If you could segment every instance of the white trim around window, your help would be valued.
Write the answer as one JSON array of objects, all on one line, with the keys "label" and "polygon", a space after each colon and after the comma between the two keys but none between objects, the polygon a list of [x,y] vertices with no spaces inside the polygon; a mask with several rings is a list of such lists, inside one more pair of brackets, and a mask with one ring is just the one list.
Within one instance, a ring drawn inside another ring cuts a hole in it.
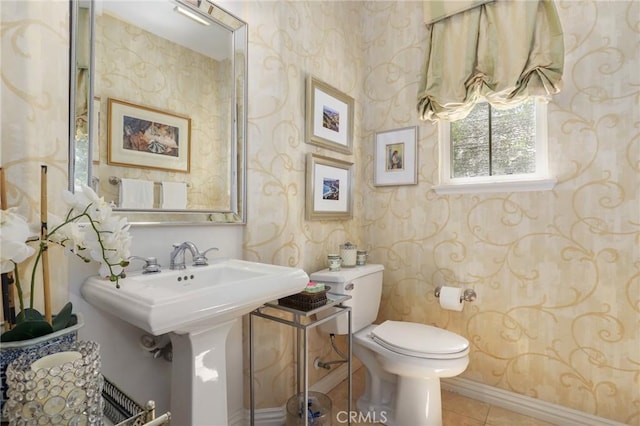
[{"label": "white trim around window", "polygon": [[508,175],[456,178],[451,178],[450,135],[450,122],[441,119],[438,124],[439,156],[440,184],[432,186],[436,193],[440,195],[470,193],[515,192],[528,191],[540,191],[553,189],[558,180],[549,176],[547,140],[547,102],[539,98],[536,102],[536,173],[521,175]]}]

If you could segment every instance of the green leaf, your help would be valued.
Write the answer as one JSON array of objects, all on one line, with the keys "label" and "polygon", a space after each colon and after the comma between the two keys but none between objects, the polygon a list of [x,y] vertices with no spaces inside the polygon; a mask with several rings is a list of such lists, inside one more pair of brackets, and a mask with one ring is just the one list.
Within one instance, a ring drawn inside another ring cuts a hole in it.
[{"label": "green leaf", "polygon": [[26,321],[35,321],[44,320],[44,316],[40,312],[35,309],[30,308],[26,308],[16,316],[16,322],[19,324]]},{"label": "green leaf", "polygon": [[43,320],[26,320],[16,325],[14,328],[2,334],[0,338],[1,342],[21,341],[43,336],[54,332],[50,324]]},{"label": "green leaf", "polygon": [[52,325],[53,333],[66,328],[70,325],[72,314],[72,303],[68,301],[58,314],[53,317]]}]

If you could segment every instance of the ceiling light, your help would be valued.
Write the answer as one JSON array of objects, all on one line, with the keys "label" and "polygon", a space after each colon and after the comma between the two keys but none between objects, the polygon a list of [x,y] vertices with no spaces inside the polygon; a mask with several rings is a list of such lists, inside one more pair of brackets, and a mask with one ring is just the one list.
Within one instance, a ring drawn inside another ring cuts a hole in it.
[{"label": "ceiling light", "polygon": [[180,6],[175,6],[174,11],[183,15],[203,25],[209,26],[210,24],[211,23],[199,16],[195,13],[191,11]]}]

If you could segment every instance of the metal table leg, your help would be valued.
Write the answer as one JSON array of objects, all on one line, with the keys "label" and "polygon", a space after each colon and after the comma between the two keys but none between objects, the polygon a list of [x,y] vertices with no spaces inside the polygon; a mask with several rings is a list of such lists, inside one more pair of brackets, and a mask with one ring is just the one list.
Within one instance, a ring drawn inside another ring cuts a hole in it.
[{"label": "metal table leg", "polygon": [[309,422],[307,403],[309,397],[308,390],[308,379],[309,381],[308,372],[308,351],[307,353],[308,345],[308,331],[306,327],[303,330],[304,339],[303,342],[303,378],[303,383],[304,395],[303,404],[304,410],[303,414],[305,421],[305,426],[308,426],[308,420]]},{"label": "metal table leg", "polygon": [[351,425],[351,419],[352,397],[352,310],[349,308],[347,313],[348,317],[348,373],[348,402],[347,406],[348,416],[348,425]]},{"label": "metal table leg", "polygon": [[254,383],[253,379],[254,369],[254,353],[253,330],[253,311],[249,315],[249,352],[250,372],[249,376],[250,398],[250,426],[255,426],[255,411],[254,388]]},{"label": "metal table leg", "polygon": [[[263,306],[293,313],[293,320],[284,319],[262,311],[262,307],[250,312],[249,322],[250,394],[250,406],[251,410],[250,425],[255,426],[255,393],[253,376],[255,367],[255,350],[253,338],[254,326],[253,322],[254,316],[260,317],[296,328],[295,338],[296,386],[296,398],[303,397],[302,404],[305,425],[309,426],[309,419],[307,413],[309,394],[308,386],[309,380],[308,329],[313,328],[347,311],[348,319],[348,425],[352,425],[351,414],[352,401],[353,396],[352,389],[352,313],[351,308],[341,304],[352,297],[346,295],[334,295],[335,299],[330,299],[326,305],[310,311],[302,311],[272,303],[267,303]],[[338,311],[332,313],[320,320],[316,319],[303,324],[302,317],[308,318],[315,313],[332,307],[338,308]]]}]

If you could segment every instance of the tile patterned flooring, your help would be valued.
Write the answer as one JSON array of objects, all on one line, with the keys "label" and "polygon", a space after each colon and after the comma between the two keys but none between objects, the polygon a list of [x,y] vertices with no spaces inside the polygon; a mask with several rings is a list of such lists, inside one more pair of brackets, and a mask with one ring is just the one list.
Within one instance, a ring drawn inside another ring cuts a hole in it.
[{"label": "tile patterned flooring", "polygon": [[[443,426],[553,426],[550,423],[516,413],[447,391],[442,391],[443,417]],[[333,421],[332,426],[343,426],[345,418],[336,416],[339,411],[346,411],[347,405],[347,381],[345,380],[329,392],[329,396],[333,402]],[[353,373],[352,389],[354,401],[351,409],[355,411],[355,402],[364,390],[364,366]],[[359,423],[371,425],[380,425],[380,423]]]}]

